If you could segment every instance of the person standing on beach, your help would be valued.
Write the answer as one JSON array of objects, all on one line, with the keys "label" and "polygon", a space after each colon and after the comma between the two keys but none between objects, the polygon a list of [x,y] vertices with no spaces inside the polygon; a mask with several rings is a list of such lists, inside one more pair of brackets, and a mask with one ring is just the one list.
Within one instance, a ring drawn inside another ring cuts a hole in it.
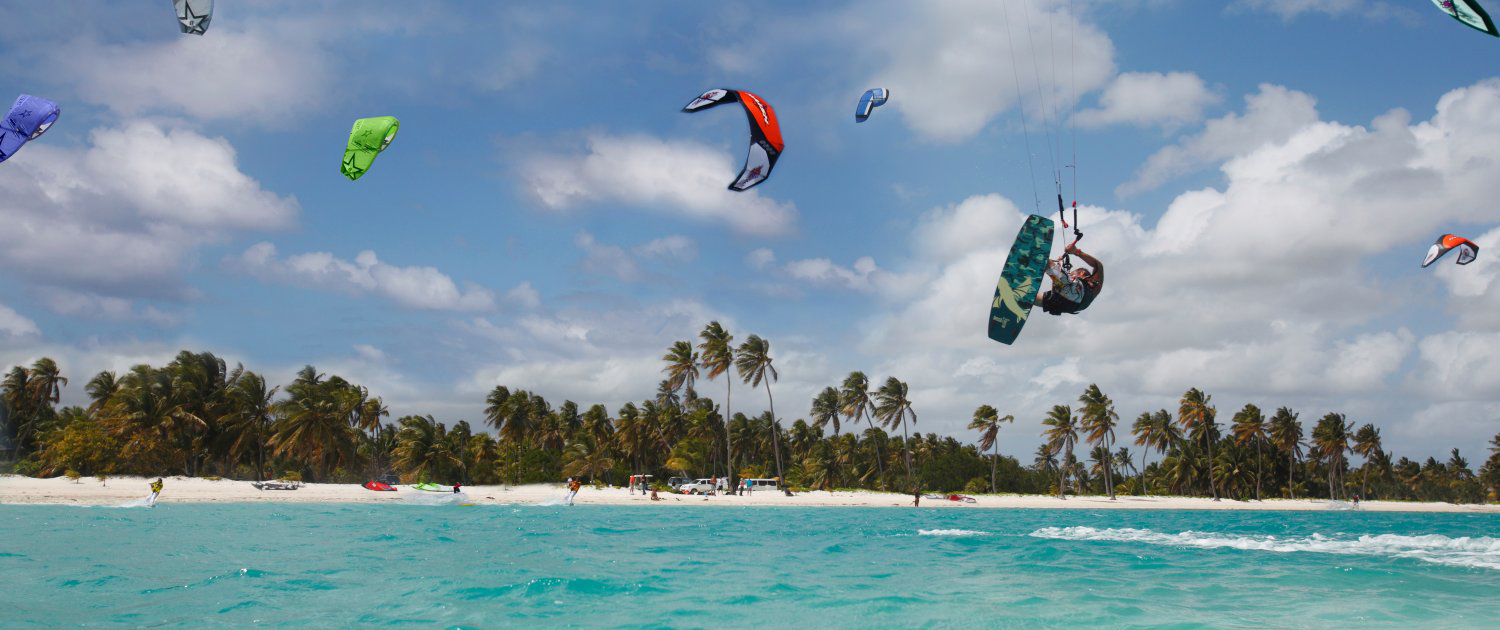
[{"label": "person standing on beach", "polygon": [[162,490],[164,484],[162,478],[158,478],[156,481],[151,483],[150,486],[151,493],[148,498],[148,506],[153,508]]}]

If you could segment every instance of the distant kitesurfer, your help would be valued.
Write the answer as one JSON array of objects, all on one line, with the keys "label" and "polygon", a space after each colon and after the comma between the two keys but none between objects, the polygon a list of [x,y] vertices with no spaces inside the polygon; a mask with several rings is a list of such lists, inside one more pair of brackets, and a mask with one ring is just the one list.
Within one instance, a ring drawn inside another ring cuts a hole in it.
[{"label": "distant kitesurfer", "polygon": [[574,505],[574,500],[581,486],[581,482],[575,478],[570,478],[568,482],[568,489],[569,491],[565,499],[565,505]]},{"label": "distant kitesurfer", "polygon": [[151,493],[148,498],[148,505],[153,508],[162,490],[164,484],[162,478],[158,478],[156,481],[151,483],[150,486]]},{"label": "distant kitesurfer", "polygon": [[[1076,314],[1087,308],[1101,291],[1104,278],[1103,265],[1095,258],[1077,248],[1076,243],[1066,246],[1064,256],[1050,261],[1045,272],[1048,277],[1052,279],[1052,288],[1041,295],[1036,304],[1051,315]],[[1067,271],[1064,262],[1069,254],[1076,255],[1092,268]]]},{"label": "distant kitesurfer", "polygon": [[453,484],[453,488],[452,492],[456,494],[461,492],[461,482],[456,482]]}]

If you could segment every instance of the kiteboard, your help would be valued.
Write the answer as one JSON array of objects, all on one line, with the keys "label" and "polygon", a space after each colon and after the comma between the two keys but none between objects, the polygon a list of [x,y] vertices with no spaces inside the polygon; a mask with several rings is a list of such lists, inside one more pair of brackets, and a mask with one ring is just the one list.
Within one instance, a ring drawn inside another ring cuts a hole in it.
[{"label": "kiteboard", "polygon": [[413,484],[411,487],[417,490],[433,492],[448,492],[449,490],[443,487],[433,483],[424,483]]},{"label": "kiteboard", "polygon": [[1032,214],[1024,222],[1007,257],[992,302],[988,327],[988,337],[1003,344],[1012,344],[1021,331],[1036,300],[1051,248],[1054,228],[1052,219]]}]

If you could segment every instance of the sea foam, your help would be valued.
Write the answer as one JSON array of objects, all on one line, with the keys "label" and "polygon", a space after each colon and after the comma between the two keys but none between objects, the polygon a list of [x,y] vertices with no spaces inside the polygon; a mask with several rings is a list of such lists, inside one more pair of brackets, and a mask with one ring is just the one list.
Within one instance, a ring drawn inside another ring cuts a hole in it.
[{"label": "sea foam", "polygon": [[1207,549],[1228,548],[1252,551],[1330,553],[1334,554],[1410,558],[1443,565],[1476,568],[1500,569],[1500,539],[1488,537],[1450,537],[1436,534],[1412,536],[1393,534],[1361,535],[1356,537],[1320,535],[1296,536],[1251,535],[1190,531],[1166,533],[1146,529],[1075,527],[1045,527],[1032,532],[1033,537],[1050,539],[1124,542]]},{"label": "sea foam", "polygon": [[918,533],[923,536],[980,536],[989,535],[989,532],[976,530],[954,529],[931,529],[933,530],[921,529]]}]

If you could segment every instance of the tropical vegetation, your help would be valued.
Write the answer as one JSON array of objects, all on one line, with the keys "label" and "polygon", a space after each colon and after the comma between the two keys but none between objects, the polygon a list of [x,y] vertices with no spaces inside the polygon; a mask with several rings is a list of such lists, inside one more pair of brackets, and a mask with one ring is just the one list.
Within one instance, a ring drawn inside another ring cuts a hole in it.
[{"label": "tropical vegetation", "polygon": [[[1091,383],[1072,404],[1056,404],[1040,419],[1042,443],[1028,464],[1000,452],[1015,415],[1002,413],[1003,405],[981,404],[966,424],[974,441],[917,431],[919,402],[912,399],[909,385],[894,375],[878,381],[857,370],[816,393],[806,415],[787,423],[776,412],[773,386],[779,378],[769,340],[750,334],[738,345],[719,322],[710,322],[697,339],[671,343],[663,357],[663,378],[653,396],[611,410],[598,403],[585,408],[569,399],[555,405],[537,392],[497,384],[486,396],[482,421],[445,423],[425,414],[392,419],[384,401],[359,384],[305,366],[288,384],[272,385],[262,376],[207,352],[182,352],[164,366],[138,365],[122,373],[100,372],[84,383],[88,405],[58,407],[70,380],[50,357],[11,367],[0,381],[0,444],[0,470],[39,476],[180,475],[259,480],[287,476],[322,482],[358,482],[394,474],[402,480],[500,484],[552,482],[568,476],[621,485],[631,475],[738,478],[779,477],[791,488],[808,490],[865,489],[905,492],[991,492],[1118,495],[1180,495],[1249,500],[1277,497],[1485,502],[1500,497],[1500,434],[1493,439],[1477,472],[1455,447],[1445,460],[1397,457],[1383,447],[1380,429],[1332,411],[1306,423],[1299,412],[1281,406],[1267,418],[1261,407],[1248,403],[1222,424],[1211,395],[1194,387],[1183,393],[1175,414],[1165,409],[1141,412],[1126,430],[1110,396]],[[753,395],[734,412],[729,406],[735,383],[764,392],[764,405]],[[723,380],[723,404],[705,394],[699,387]]]}]

